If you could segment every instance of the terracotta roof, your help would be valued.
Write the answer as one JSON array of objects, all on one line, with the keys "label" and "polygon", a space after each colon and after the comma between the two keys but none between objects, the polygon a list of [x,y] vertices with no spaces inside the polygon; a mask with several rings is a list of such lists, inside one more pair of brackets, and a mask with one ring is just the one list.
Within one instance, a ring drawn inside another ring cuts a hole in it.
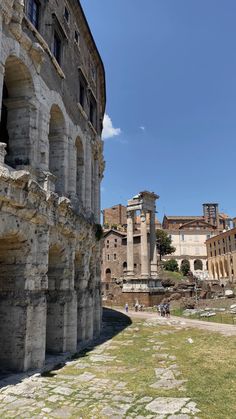
[{"label": "terracotta roof", "polygon": [[190,220],[199,219],[204,220],[204,217],[202,216],[169,216],[165,215],[165,218],[172,220],[184,220],[182,219]]}]

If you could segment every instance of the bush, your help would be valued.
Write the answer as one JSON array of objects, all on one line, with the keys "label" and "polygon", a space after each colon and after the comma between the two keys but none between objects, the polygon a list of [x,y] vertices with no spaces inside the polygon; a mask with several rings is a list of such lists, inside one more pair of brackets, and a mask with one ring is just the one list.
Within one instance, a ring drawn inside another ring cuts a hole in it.
[{"label": "bush", "polygon": [[189,274],[190,268],[190,264],[188,260],[183,260],[181,264],[181,268],[180,268],[183,275],[186,276],[187,276],[188,272]]},{"label": "bush", "polygon": [[178,272],[179,270],[177,261],[175,259],[171,259],[164,262],[164,269],[168,271],[174,272]]}]

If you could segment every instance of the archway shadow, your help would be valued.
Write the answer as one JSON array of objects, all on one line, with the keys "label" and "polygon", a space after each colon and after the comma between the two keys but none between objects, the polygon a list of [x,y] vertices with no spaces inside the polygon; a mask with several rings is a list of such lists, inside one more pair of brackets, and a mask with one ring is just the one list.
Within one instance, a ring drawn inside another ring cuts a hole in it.
[{"label": "archway shadow", "polygon": [[92,341],[86,343],[78,348],[79,349],[77,353],[73,355],[69,354],[60,354],[57,356],[53,357],[55,361],[52,366],[52,364],[46,356],[45,367],[41,370],[31,370],[24,373],[5,373],[0,371],[0,389],[9,385],[15,385],[21,382],[26,378],[34,375],[37,373],[42,376],[52,378],[57,374],[54,372],[64,367],[67,362],[78,359],[87,357],[92,350],[103,343],[111,339],[120,333],[125,329],[132,324],[132,319],[125,314],[110,308],[103,308],[102,324],[102,328],[100,336]]},{"label": "archway shadow", "polygon": [[[80,348],[79,352],[71,356],[71,360],[78,360],[82,358],[86,358],[93,349],[105,342],[111,339],[115,336],[123,331],[127,327],[132,324],[132,319],[125,314],[120,312],[113,309],[103,307],[102,328],[100,336],[92,341],[86,344]],[[42,376],[47,377],[54,377],[57,370],[62,368],[65,364],[65,361],[57,365],[51,370],[42,373]]]}]

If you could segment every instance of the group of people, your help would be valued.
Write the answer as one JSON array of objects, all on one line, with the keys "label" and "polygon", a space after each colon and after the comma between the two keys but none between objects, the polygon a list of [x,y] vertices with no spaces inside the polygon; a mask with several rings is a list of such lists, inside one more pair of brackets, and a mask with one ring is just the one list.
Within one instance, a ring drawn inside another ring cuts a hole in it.
[{"label": "group of people", "polygon": [[159,315],[163,317],[170,317],[170,305],[169,301],[165,301],[160,304],[159,304],[157,308],[158,308]]},{"label": "group of people", "polygon": [[[134,305],[135,311],[135,312],[139,311],[143,311],[143,307],[144,307],[143,305],[138,303],[137,301]],[[127,314],[129,310],[129,308],[128,303],[125,304],[125,310]]]}]

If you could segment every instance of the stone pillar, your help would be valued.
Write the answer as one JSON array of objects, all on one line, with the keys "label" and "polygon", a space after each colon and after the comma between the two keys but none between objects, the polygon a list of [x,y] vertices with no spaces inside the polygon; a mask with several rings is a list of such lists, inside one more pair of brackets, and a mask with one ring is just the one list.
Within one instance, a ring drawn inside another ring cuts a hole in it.
[{"label": "stone pillar", "polygon": [[4,166],[5,157],[7,153],[6,150],[6,143],[0,143],[0,166]]},{"label": "stone pillar", "polygon": [[141,214],[141,277],[148,278],[150,275],[150,268],[148,247],[147,228],[146,212],[144,210]]},{"label": "stone pillar", "polygon": [[150,213],[150,251],[151,271],[151,277],[153,278],[157,278],[157,255],[156,240],[155,221],[155,212],[153,211],[151,212]]},{"label": "stone pillar", "polygon": [[[4,77],[5,70],[3,65],[0,62],[0,119],[1,117],[2,100],[2,93],[3,89]],[[0,29],[0,34],[1,32],[1,27]]]},{"label": "stone pillar", "polygon": [[100,189],[99,170],[99,166],[98,161],[96,158],[94,161],[94,195],[93,199],[94,203],[94,211],[95,221],[96,223],[100,223],[100,219],[99,202]]},{"label": "stone pillar", "polygon": [[77,178],[76,180],[77,170],[77,163],[76,159],[77,155],[77,151],[73,141],[71,137],[69,137],[68,142],[68,146],[69,150],[68,153],[69,157],[68,176],[68,194],[70,198],[74,198],[76,194],[76,184]]},{"label": "stone pillar", "polygon": [[194,272],[194,260],[190,259],[189,261],[190,265],[190,271],[193,272]]},{"label": "stone pillar", "polygon": [[85,206],[88,212],[91,211],[91,185],[92,165],[92,158],[91,147],[88,139],[87,144],[86,150],[85,167]]},{"label": "stone pillar", "polygon": [[133,231],[134,217],[134,213],[129,211],[128,210],[127,217],[127,276],[133,277],[134,275],[134,262],[133,243]]}]

